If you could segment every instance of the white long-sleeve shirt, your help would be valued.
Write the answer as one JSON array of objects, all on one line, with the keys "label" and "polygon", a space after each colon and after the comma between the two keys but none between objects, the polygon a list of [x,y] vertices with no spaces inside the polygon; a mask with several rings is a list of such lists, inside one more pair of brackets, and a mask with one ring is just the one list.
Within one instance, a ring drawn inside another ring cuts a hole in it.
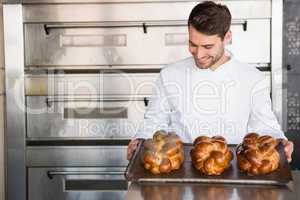
[{"label": "white long-sleeve shirt", "polygon": [[168,65],[162,69],[158,78],[148,105],[144,118],[144,122],[135,136],[135,138],[151,138],[154,132],[161,129],[169,131],[174,131],[182,138],[184,142],[191,142],[197,137],[201,135],[212,136],[217,135],[221,135],[225,137],[228,143],[235,144],[240,143],[245,135],[250,132],[272,135],[277,138],[285,138],[285,137],[275,116],[271,109],[270,92],[268,88],[268,83],[263,73],[258,70],[254,67],[236,60],[233,57],[213,71],[210,69],[199,69],[195,64],[193,57],[190,57],[181,61]]}]

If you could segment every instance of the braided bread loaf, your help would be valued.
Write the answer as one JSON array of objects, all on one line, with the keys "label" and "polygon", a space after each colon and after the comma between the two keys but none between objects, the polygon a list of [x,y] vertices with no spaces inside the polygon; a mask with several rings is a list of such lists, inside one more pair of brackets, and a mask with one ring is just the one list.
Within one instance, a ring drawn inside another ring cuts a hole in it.
[{"label": "braided bread loaf", "polygon": [[179,169],[184,160],[184,151],[183,144],[179,136],[172,132],[168,133],[164,131],[158,131],[153,135],[153,139],[147,139],[144,143],[142,154],[141,158],[145,168],[150,171],[154,174],[167,173],[171,172],[173,170]]},{"label": "braided bread loaf", "polygon": [[225,138],[224,138],[220,136],[215,136],[211,138],[210,138],[206,136],[201,136],[197,137],[193,144],[194,146],[190,153],[191,154],[192,162],[195,168],[203,173],[207,175],[220,175],[226,169],[230,166],[230,161],[232,160],[233,156],[232,152],[231,151],[227,146]]},{"label": "braided bread loaf", "polygon": [[244,138],[242,143],[238,146],[236,151],[237,155],[238,164],[241,171],[245,171],[249,174],[256,175],[269,173],[275,170],[279,167],[280,156],[276,148],[277,144],[278,146],[279,141],[271,136],[263,135],[265,136],[260,136],[255,133],[248,133]]}]

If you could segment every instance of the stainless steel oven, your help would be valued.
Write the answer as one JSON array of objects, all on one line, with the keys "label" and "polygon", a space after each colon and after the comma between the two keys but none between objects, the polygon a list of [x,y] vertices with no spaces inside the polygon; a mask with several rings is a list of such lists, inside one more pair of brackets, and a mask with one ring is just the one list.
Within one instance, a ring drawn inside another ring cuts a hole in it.
[{"label": "stainless steel oven", "polygon": [[[79,0],[6,0],[4,7],[4,19],[7,119],[7,196],[9,200],[42,199],[123,199],[128,184],[122,175],[127,164],[126,155],[126,147],[142,120],[156,79],[162,66],[190,56],[188,49],[187,19],[190,11],[199,1],[153,0],[91,0],[87,2]],[[227,4],[233,15],[232,29],[233,39],[229,48],[239,59],[263,70],[269,79],[275,111],[280,118],[281,86],[281,60],[277,53],[281,47],[273,44],[282,38],[279,29],[281,22],[274,14],[281,12],[282,0],[225,0],[219,2]]]},{"label": "stainless steel oven", "polygon": [[123,199],[128,185],[123,175],[128,162],[126,156],[128,142],[133,136],[142,120],[157,73],[134,71],[130,70],[125,73],[113,70],[101,70],[85,72],[65,69],[59,72],[45,74],[43,69],[42,71],[30,69],[25,76],[26,128],[26,161],[28,192],[28,199],[51,199],[55,196],[59,199],[111,199]]},{"label": "stainless steel oven", "polygon": [[26,163],[27,169],[28,199],[32,200],[73,199],[123,199],[128,188],[128,184],[124,177],[124,171],[127,164],[126,155],[126,146],[121,146],[117,143],[113,144],[97,142],[97,141],[90,142],[86,141],[83,143],[79,141],[73,143],[61,141],[43,142],[30,141],[26,151],[27,159]]}]

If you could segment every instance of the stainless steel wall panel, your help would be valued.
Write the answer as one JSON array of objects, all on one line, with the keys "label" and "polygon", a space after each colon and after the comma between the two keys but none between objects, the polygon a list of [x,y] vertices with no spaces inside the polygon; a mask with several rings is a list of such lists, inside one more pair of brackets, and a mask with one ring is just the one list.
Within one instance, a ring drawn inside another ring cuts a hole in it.
[{"label": "stainless steel wall panel", "polygon": [[23,24],[22,5],[3,5],[4,32],[5,58],[6,94],[6,125],[7,129],[6,134],[6,158],[7,180],[6,184],[7,190],[7,200],[26,200],[26,176],[25,153],[25,114],[24,110],[25,106],[24,79],[24,52],[23,29]]},{"label": "stainless steel wall panel", "polygon": [[28,167],[41,167],[54,166],[61,167],[59,166],[74,167],[126,167],[128,163],[126,158],[127,146],[57,146],[59,147],[51,146],[34,146],[28,147],[26,152],[27,154],[26,161]]},{"label": "stainless steel wall panel", "polygon": [[4,177],[0,180],[0,200],[5,200],[5,184],[6,180],[5,165],[5,144],[4,140],[5,136],[5,130],[4,123],[5,125],[4,116],[5,107],[4,102],[4,81],[5,83],[4,74],[4,41],[3,18],[3,6],[1,2],[0,5],[0,177]]},{"label": "stainless steel wall panel", "polygon": [[[5,120],[4,122],[5,108],[4,110],[5,106],[5,97],[4,95],[0,95],[0,128],[1,134],[0,132],[1,136],[0,134],[1,139],[0,141],[2,146],[1,147],[2,150],[2,147],[4,152],[4,128]],[[0,163],[0,165],[2,167],[4,167],[4,160],[1,159],[4,157],[2,157],[0,160],[0,162],[2,161],[2,163]],[[4,156],[4,154],[4,153],[0,155],[2,156]]]},{"label": "stainless steel wall panel", "polygon": [[3,28],[4,30],[3,23],[3,5],[4,4],[0,3],[0,26],[1,24],[0,29],[0,68],[4,68],[5,67],[4,64],[4,32]]},{"label": "stainless steel wall panel", "polygon": [[4,84],[5,78],[4,80],[5,74],[5,72],[3,68],[0,68],[0,95],[3,95],[5,93],[4,88]]},{"label": "stainless steel wall panel", "polygon": [[5,144],[4,140],[5,136],[5,132],[4,123],[5,125],[4,116],[4,107],[5,109],[4,98],[6,98],[2,95],[0,95],[0,176],[2,177],[0,181],[0,198],[1,200],[5,200],[5,188],[6,190],[5,184],[6,180],[5,169]]}]

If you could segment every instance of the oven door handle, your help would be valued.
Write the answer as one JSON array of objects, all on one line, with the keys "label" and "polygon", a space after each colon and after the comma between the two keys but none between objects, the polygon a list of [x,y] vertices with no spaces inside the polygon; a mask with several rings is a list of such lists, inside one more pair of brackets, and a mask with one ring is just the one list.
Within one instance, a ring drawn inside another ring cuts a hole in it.
[{"label": "oven door handle", "polygon": [[88,23],[68,23],[52,24],[54,23],[48,24],[44,24],[44,29],[46,34],[49,35],[51,29],[58,29],[79,28],[136,28],[140,27],[143,28],[144,33],[147,33],[147,28],[150,27],[156,27],[177,26],[187,26],[187,22],[184,20],[166,20],[162,21],[151,21],[137,22],[133,21],[121,22],[108,22]]},{"label": "oven door handle", "polygon": [[[44,30],[47,36],[48,34],[49,36],[51,28],[52,29],[59,29],[80,28],[133,28],[131,27],[136,28],[140,27],[143,28],[144,33],[147,33],[147,28],[150,27],[174,27],[187,26],[187,21],[185,20],[163,20],[159,21],[155,21],[133,22],[109,22],[87,23],[60,23],[56,24],[54,23],[48,24],[44,24]],[[243,30],[246,31],[247,29],[247,20],[233,20],[231,25],[241,25],[243,26]]]},{"label": "oven door handle", "polygon": [[138,97],[134,96],[130,97],[130,96],[128,97],[105,97],[101,98],[89,97],[91,98],[85,97],[77,98],[57,97],[48,97],[44,100],[47,102],[45,102],[48,107],[51,107],[52,103],[59,102],[117,102],[136,101],[144,101],[146,107],[148,104],[148,98],[146,97]]},{"label": "oven door handle", "polygon": [[247,31],[248,21],[246,20],[233,20],[231,24],[231,25],[236,26],[242,26],[243,27],[243,31]]},{"label": "oven door handle", "polygon": [[53,171],[49,170],[51,171],[47,171],[47,175],[49,179],[53,179],[54,176],[59,176],[76,175],[80,176],[85,175],[124,175],[124,172],[122,171]]},{"label": "oven door handle", "polygon": [[[64,177],[62,178],[64,182],[63,187],[63,192],[74,191],[126,191],[128,188],[128,182],[124,179],[124,174],[125,168],[124,171],[55,171],[57,170],[51,171],[47,171],[47,175],[50,180],[54,178],[54,176],[66,176],[71,175],[78,176],[70,178]],[[85,176],[83,175],[101,176],[99,177],[90,179],[85,177],[78,177],[79,176]],[[115,178],[111,178],[113,175]],[[116,177],[116,175],[119,177]]]}]

